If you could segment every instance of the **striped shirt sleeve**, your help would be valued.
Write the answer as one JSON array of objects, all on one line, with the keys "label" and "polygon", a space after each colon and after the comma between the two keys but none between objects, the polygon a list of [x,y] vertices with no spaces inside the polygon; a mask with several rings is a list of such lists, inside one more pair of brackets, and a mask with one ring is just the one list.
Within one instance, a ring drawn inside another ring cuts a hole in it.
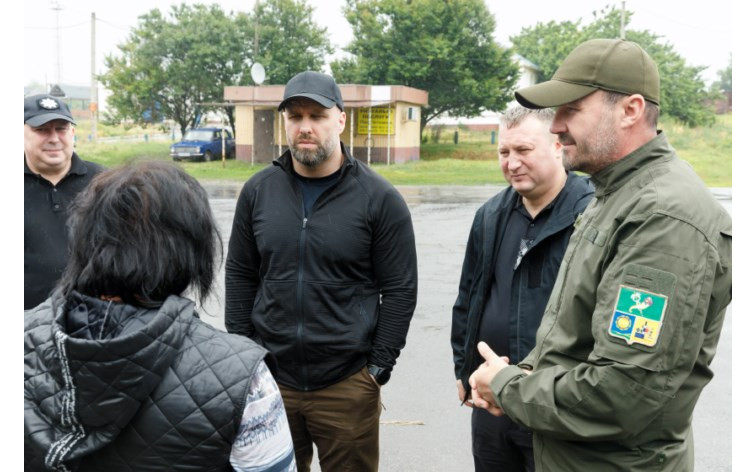
[{"label": "striped shirt sleeve", "polygon": [[281,395],[275,382],[265,363],[261,362],[252,380],[239,430],[235,439],[229,461],[236,472],[260,472],[297,471],[291,435]]}]

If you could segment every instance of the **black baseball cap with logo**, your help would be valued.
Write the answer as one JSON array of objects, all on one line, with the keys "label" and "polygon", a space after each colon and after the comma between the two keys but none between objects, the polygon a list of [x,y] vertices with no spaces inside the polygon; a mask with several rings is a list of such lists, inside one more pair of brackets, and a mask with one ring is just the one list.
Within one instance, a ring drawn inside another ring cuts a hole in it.
[{"label": "black baseball cap with logo", "polygon": [[294,98],[301,97],[310,99],[318,103],[325,108],[331,108],[335,105],[343,112],[344,106],[340,90],[334,79],[329,75],[312,71],[305,71],[294,76],[286,85],[282,102],[278,106],[279,111],[285,108],[287,101]]},{"label": "black baseball cap with logo", "polygon": [[630,41],[615,39],[593,39],[580,44],[570,53],[557,70],[551,80],[515,91],[515,97],[520,104],[527,108],[540,108],[557,107],[580,99],[599,89],[626,94],[640,94],[648,101],[660,106],[660,79],[656,64],[646,52],[637,44]]},{"label": "black baseball cap with logo", "polygon": [[38,127],[53,120],[64,120],[69,122],[75,124],[74,120],[68,105],[55,96],[45,94],[29,96],[24,98],[24,123],[32,127]]}]

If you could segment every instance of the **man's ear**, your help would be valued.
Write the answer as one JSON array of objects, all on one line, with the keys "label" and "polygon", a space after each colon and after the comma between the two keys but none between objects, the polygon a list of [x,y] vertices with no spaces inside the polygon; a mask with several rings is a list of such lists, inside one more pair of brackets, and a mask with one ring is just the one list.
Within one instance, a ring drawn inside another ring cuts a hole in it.
[{"label": "man's ear", "polygon": [[339,134],[340,134],[344,132],[346,121],[346,113],[343,111],[340,112],[339,121],[339,127],[340,125]]},{"label": "man's ear", "polygon": [[621,100],[620,103],[622,107],[622,112],[620,122],[620,126],[624,128],[629,128],[633,126],[637,123],[644,120],[646,104],[645,100],[641,94],[633,94]]}]

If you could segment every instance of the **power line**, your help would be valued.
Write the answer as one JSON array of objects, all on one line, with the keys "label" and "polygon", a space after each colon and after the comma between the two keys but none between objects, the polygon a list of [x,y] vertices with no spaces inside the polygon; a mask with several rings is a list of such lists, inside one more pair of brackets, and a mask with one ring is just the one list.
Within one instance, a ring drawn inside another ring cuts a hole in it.
[{"label": "power line", "polygon": [[132,30],[132,27],[128,27],[126,26],[120,25],[110,22],[98,17],[98,18],[95,20],[99,22],[115,28],[123,30],[129,32]]},{"label": "power line", "polygon": [[[29,30],[48,30],[65,29],[69,29],[85,25],[89,25],[90,24],[89,20],[84,22],[78,23],[70,25],[57,27],[29,26],[25,26],[24,29]],[[131,31],[131,27],[120,25],[110,22],[98,17],[96,21],[107,25],[112,27],[126,31]]]},{"label": "power line", "polygon": [[666,21],[690,28],[704,31],[720,33],[731,33],[732,31],[728,29],[719,29],[704,27],[705,26],[692,25],[673,19],[667,17],[650,10],[633,6],[634,9],[642,11],[652,16],[662,19]]},{"label": "power line", "polygon": [[80,26],[90,24],[87,22],[81,22],[83,23],[79,23],[71,25],[57,27],[34,27],[28,26],[23,29],[32,30],[45,30],[64,29],[68,29],[78,27]]}]

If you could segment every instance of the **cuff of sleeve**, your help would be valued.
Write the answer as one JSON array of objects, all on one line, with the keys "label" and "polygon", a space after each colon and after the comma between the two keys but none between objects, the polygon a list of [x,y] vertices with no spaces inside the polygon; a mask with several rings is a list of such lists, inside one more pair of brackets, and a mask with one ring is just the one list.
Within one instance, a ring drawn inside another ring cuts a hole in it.
[{"label": "cuff of sleeve", "polygon": [[498,372],[491,382],[491,389],[494,395],[498,407],[503,410],[501,399],[501,393],[508,383],[516,379],[527,375],[523,370],[516,366],[507,366]]},{"label": "cuff of sleeve", "polygon": [[528,369],[532,371],[533,369],[534,359],[529,356],[527,357],[517,364],[519,367]]},{"label": "cuff of sleeve", "polygon": [[384,369],[389,372],[392,372],[394,365],[395,364],[386,362],[377,356],[369,355],[367,361],[367,365],[373,365]]}]

